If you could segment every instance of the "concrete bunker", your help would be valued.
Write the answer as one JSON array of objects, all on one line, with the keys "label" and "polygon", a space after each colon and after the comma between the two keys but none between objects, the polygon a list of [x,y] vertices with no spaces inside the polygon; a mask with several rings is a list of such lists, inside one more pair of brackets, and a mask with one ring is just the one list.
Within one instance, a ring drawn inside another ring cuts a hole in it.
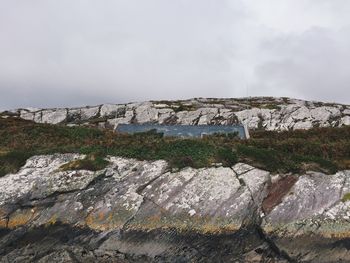
[{"label": "concrete bunker", "polygon": [[185,138],[192,137],[201,137],[209,135],[219,134],[223,134],[227,135],[237,133],[237,136],[241,139],[249,139],[249,132],[246,126],[242,124],[226,125],[166,125],[146,123],[147,124],[118,124],[115,129],[115,131],[122,133],[134,134],[154,130],[158,133],[162,133],[166,136],[179,137]]}]

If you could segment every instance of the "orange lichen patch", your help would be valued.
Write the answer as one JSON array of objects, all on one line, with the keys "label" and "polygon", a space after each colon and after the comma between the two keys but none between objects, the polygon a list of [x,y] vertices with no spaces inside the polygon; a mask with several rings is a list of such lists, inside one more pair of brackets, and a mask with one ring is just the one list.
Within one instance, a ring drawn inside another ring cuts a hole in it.
[{"label": "orange lichen patch", "polygon": [[103,212],[104,211],[101,211],[97,212],[93,212],[89,214],[85,220],[87,226],[92,229],[101,231],[105,231],[107,230],[107,226],[106,225],[101,223],[101,221],[103,221],[108,218],[108,214]]},{"label": "orange lichen patch", "polygon": [[7,213],[4,211],[0,209],[0,228],[6,228],[7,226],[8,220]]},{"label": "orange lichen patch", "polygon": [[[105,214],[101,211],[97,213],[97,217],[99,221],[102,221],[106,219],[106,214]],[[108,219],[110,216],[109,214]]]},{"label": "orange lichen patch", "polygon": [[[241,227],[241,222],[226,218],[215,218],[214,221],[212,216],[202,216],[198,215],[190,216],[186,213],[176,215],[167,213],[163,211],[147,215],[140,213],[135,217],[133,217],[135,211],[125,209],[122,207],[118,206],[113,208],[101,207],[92,211],[85,219],[83,224],[91,229],[98,231],[104,231],[120,229],[121,227],[125,227],[130,230],[142,231],[163,230],[173,229],[179,232],[178,233],[191,231],[203,234],[225,234],[237,232]],[[128,219],[133,218],[133,221]]]},{"label": "orange lichen patch", "polygon": [[119,209],[111,209],[102,208],[91,212],[85,219],[85,225],[91,229],[98,231],[116,230],[124,226],[127,221],[127,229],[132,230],[148,232],[154,230],[166,230],[173,229],[180,233],[182,233],[190,231],[202,234],[225,234],[237,232],[241,227],[241,223],[231,221],[226,218],[217,218],[213,221],[212,217],[194,216],[182,215],[169,215],[160,213],[150,216],[134,218],[132,221],[128,222],[128,220],[133,214],[129,211],[119,207]]},{"label": "orange lichen patch", "polygon": [[31,220],[33,219],[36,213],[35,207],[31,209],[28,209],[18,210],[11,214],[9,218],[7,227],[12,229],[17,227],[22,226],[26,224]]},{"label": "orange lichen patch", "polygon": [[342,231],[333,231],[335,232],[327,231],[328,232],[324,231],[321,234],[322,237],[329,238],[341,239],[345,239],[350,238],[350,230],[346,230]]},{"label": "orange lichen patch", "polygon": [[173,216],[175,215],[167,216],[158,214],[150,217],[144,218],[135,219],[128,225],[128,229],[144,231],[149,231],[157,229],[174,229],[180,233],[185,232],[191,231],[203,234],[216,234],[231,233],[235,232],[241,228],[240,224],[239,224],[222,219],[217,219],[213,222],[212,218],[208,217],[195,216],[189,217],[185,215],[181,215]]},{"label": "orange lichen patch", "polygon": [[7,219],[0,219],[0,228],[7,228]]},{"label": "orange lichen patch", "polygon": [[87,226],[92,229],[99,231],[102,231],[113,230],[121,228],[125,223],[133,214],[129,211],[121,208],[112,210],[104,208],[101,208],[101,209],[94,211],[89,214],[85,220]]},{"label": "orange lichen patch", "polygon": [[189,231],[198,233],[203,234],[224,234],[233,233],[237,232],[240,228],[240,226],[232,224],[227,226],[213,225],[208,224],[196,227],[192,227],[184,224],[172,224],[168,223],[170,224],[165,224],[158,226],[154,226],[150,227],[149,225],[135,224],[131,226],[128,226],[128,229],[131,230],[142,231],[147,232],[158,229],[159,230],[175,229],[178,233],[184,233]]}]

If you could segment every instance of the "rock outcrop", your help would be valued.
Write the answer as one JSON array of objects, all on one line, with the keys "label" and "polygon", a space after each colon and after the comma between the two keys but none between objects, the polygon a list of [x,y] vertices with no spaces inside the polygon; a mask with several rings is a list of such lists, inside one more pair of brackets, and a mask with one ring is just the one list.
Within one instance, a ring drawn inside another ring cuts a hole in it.
[{"label": "rock outcrop", "polygon": [[34,156],[15,174],[8,174],[0,179],[0,262],[349,262],[350,202],[344,196],[350,192],[350,171],[341,171],[333,175],[311,172],[300,175],[274,175],[240,162],[232,167],[187,168],[177,171],[170,169],[165,161],[141,161],[110,156],[108,165],[105,169],[95,172],[83,170],[63,171],[61,165],[85,157],[77,154],[56,154],[44,156]]},{"label": "rock outcrop", "polygon": [[42,109],[28,108],[4,112],[3,116],[18,116],[24,119],[42,123],[74,125],[92,125],[105,128],[112,128],[121,123],[142,123],[181,124],[195,125],[212,124],[225,125],[239,122],[245,124],[251,129],[281,130],[308,129],[314,127],[339,127],[345,125],[350,125],[350,105],[345,105],[306,101],[286,98],[258,97],[234,99],[197,99],[177,101],[159,101],[123,104],[107,104],[91,107],[72,108]]}]

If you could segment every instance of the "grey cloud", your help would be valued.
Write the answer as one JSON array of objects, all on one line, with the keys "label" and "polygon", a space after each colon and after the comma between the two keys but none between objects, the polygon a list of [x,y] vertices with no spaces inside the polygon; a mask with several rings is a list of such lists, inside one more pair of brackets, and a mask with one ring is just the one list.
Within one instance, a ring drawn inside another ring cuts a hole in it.
[{"label": "grey cloud", "polygon": [[[96,1],[40,0],[32,2],[16,0],[0,0],[0,92],[0,109],[26,106],[49,107],[136,101],[154,99],[173,99],[195,97],[230,97],[245,96],[247,86],[249,95],[279,95],[325,100],[334,100],[350,103],[349,92],[346,88],[349,81],[346,70],[349,66],[349,54],[347,50],[349,32],[344,29],[350,23],[347,13],[341,10],[349,10],[350,4],[341,0],[306,1],[302,3],[289,0],[283,1],[269,0],[269,5],[262,5],[253,0],[231,0],[215,1],[211,0],[173,1],[168,0],[128,1],[116,0]],[[293,24],[298,12],[304,8],[308,11],[303,16],[298,18],[298,24]]]},{"label": "grey cloud", "polygon": [[265,61],[256,67],[256,77],[254,88],[259,89],[269,90],[270,93],[283,95],[288,93],[295,94],[299,97],[307,99],[322,100],[349,103],[350,87],[349,63],[350,59],[350,35],[349,27],[336,31],[320,28],[314,28],[299,35],[294,35],[282,36],[270,40],[264,43],[261,48],[271,59]]}]

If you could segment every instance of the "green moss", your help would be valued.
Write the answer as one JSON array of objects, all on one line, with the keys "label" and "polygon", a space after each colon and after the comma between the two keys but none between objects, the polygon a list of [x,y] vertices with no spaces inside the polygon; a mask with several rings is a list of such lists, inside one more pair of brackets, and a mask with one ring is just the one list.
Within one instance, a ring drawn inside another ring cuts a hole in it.
[{"label": "green moss", "polygon": [[93,155],[88,155],[83,159],[75,160],[65,164],[60,167],[61,172],[62,171],[73,170],[85,170],[96,171],[104,169],[110,163],[103,158],[104,157]]},{"label": "green moss", "polygon": [[350,193],[345,194],[342,198],[342,202],[345,202],[350,200]]}]

